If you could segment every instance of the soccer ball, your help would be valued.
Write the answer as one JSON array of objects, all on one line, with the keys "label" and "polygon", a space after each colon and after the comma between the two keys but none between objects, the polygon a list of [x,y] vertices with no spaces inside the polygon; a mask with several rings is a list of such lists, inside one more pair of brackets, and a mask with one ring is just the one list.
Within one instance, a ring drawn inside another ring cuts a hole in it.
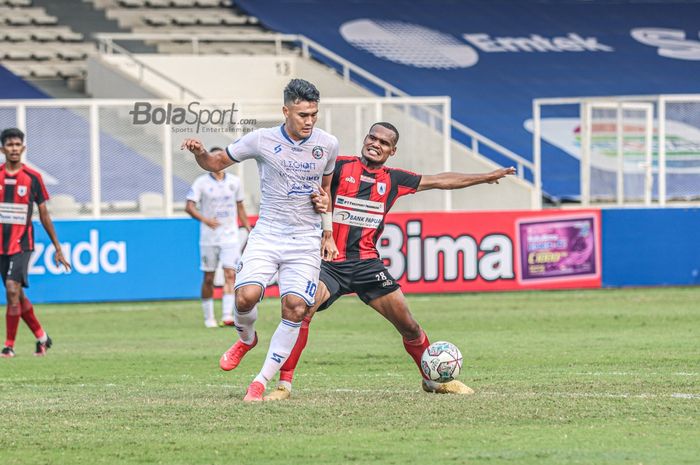
[{"label": "soccer ball", "polygon": [[460,373],[463,361],[461,352],[454,344],[444,341],[439,341],[432,344],[423,352],[421,360],[421,369],[425,376],[430,380],[442,383],[450,381],[456,378]]}]

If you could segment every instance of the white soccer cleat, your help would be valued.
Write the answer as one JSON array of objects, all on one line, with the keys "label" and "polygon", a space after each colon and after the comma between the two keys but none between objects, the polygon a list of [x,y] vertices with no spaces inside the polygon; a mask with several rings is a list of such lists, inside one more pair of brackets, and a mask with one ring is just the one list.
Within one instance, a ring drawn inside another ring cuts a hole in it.
[{"label": "white soccer cleat", "polygon": [[216,320],[212,319],[210,320],[205,320],[204,325],[205,323],[205,327],[210,328],[218,328],[219,326]]},{"label": "white soccer cleat", "polygon": [[422,387],[425,392],[441,394],[449,394],[472,395],[474,394],[474,390],[463,383],[461,381],[455,380],[443,383],[438,383],[430,380],[422,379]]},{"label": "white soccer cleat", "polygon": [[291,391],[287,387],[280,385],[273,391],[268,395],[264,397],[264,401],[276,401],[285,400],[289,399],[291,395]]}]

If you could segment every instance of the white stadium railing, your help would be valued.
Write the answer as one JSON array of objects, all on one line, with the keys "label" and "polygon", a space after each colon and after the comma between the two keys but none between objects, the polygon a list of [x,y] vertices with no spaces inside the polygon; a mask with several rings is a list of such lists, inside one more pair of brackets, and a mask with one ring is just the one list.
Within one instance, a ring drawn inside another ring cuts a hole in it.
[{"label": "white stadium railing", "polygon": [[[594,204],[624,206],[666,206],[670,201],[679,206],[700,201],[700,94],[675,94],[671,95],[611,96],[537,99],[533,101],[533,115],[531,126],[533,137],[533,157],[535,165],[540,166],[543,152],[556,147],[579,160],[580,174],[580,201],[583,206]],[[542,140],[549,144],[543,147]]]}]

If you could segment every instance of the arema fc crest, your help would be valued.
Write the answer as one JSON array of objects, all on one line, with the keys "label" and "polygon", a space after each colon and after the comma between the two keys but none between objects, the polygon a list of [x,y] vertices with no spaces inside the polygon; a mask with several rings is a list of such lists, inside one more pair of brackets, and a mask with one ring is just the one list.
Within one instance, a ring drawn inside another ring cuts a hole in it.
[{"label": "arema fc crest", "polygon": [[323,148],[320,146],[315,146],[312,150],[312,156],[316,159],[318,160],[322,158],[324,154]]}]

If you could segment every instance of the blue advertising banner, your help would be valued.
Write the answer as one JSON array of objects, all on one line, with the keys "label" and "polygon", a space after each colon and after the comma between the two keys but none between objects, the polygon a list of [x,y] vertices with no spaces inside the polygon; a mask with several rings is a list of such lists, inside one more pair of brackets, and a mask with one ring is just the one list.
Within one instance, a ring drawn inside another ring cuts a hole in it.
[{"label": "blue advertising banner", "polygon": [[[692,2],[484,0],[397,0],[393,1],[287,0],[241,0],[235,3],[276,31],[303,34],[336,53],[411,95],[448,95],[452,97],[452,117],[526,158],[532,158],[532,100],[536,98],[700,92],[700,39],[700,3]],[[579,191],[578,106],[543,116],[545,146],[542,163],[544,191],[555,197],[578,197]],[[683,158],[682,168],[696,173],[700,161],[700,114],[681,109],[667,114],[673,140],[684,140],[684,147],[693,147],[695,155],[677,154]],[[494,160],[502,164],[510,162],[491,153]]]},{"label": "blue advertising banner", "polygon": [[136,219],[126,220],[55,221],[55,225],[64,254],[73,267],[70,273],[52,263],[54,248],[40,223],[35,221],[35,250],[30,261],[28,297],[34,302],[82,302],[196,298],[199,294],[202,274],[199,270],[198,223],[189,219]]}]

